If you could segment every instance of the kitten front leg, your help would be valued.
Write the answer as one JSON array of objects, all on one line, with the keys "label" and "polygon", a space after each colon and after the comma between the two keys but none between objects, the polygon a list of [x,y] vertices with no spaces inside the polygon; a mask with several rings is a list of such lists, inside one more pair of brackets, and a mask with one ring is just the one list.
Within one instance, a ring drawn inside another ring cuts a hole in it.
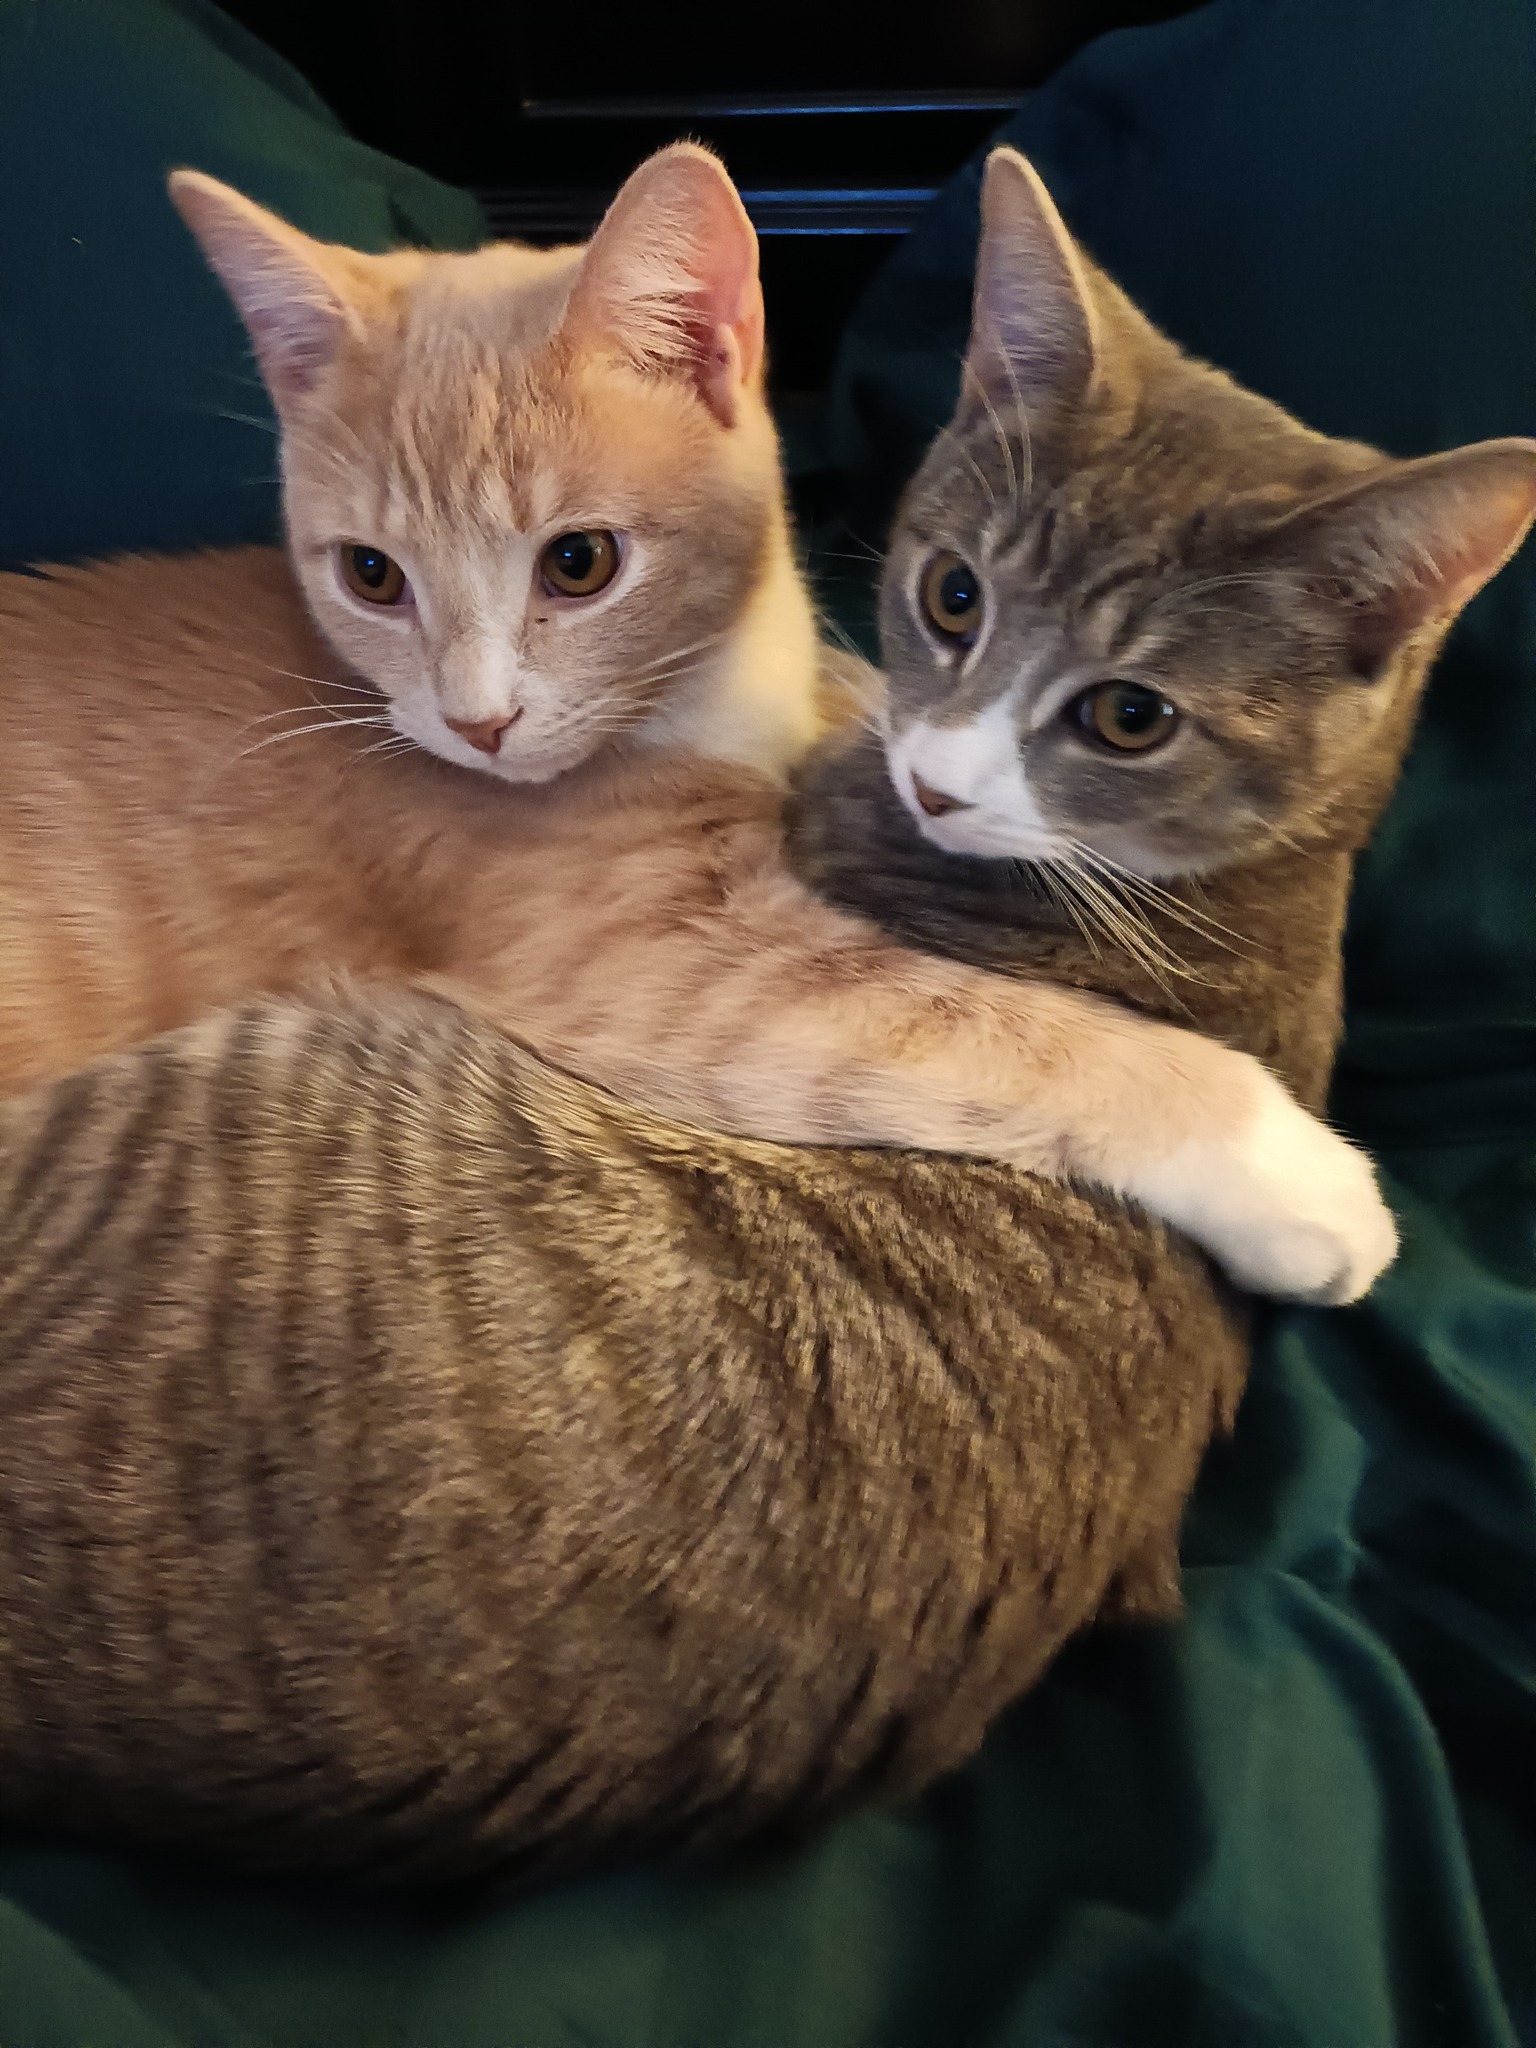
[{"label": "kitten front leg", "polygon": [[1197,1139],[1144,1162],[1124,1191],[1204,1245],[1240,1286],[1328,1306],[1359,1300],[1397,1255],[1397,1230],[1366,1156],[1295,1103],[1280,1083],[1260,1067],[1252,1108],[1228,1131]]},{"label": "kitten front leg", "polygon": [[917,1004],[881,1050],[867,1041],[876,1000],[851,1031],[843,1005],[817,1024],[835,1024],[811,1042],[783,1016],[737,1032],[728,1052],[699,1046],[677,1064],[598,1038],[561,1049],[570,1065],[627,1097],[681,1119],[780,1142],[888,1145],[990,1159],[1048,1176],[1093,1182],[1159,1216],[1192,1237],[1245,1289],[1309,1302],[1341,1304],[1362,1296],[1396,1253],[1396,1231],[1367,1158],[1301,1107],[1256,1060],[1191,1033],[1135,1017],[1095,998],[1050,986],[1006,983],[982,1019],[955,1014],[953,993],[946,999],[940,1046]]},{"label": "kitten front leg", "polygon": [[695,886],[693,855],[666,887],[648,862],[627,894],[617,865],[606,876],[613,898],[598,946],[576,896],[527,944],[445,987],[572,1071],[646,1107],[695,1125],[782,1143],[893,1146],[989,1159],[1041,1174],[1093,1182],[1182,1228],[1246,1288],[1320,1303],[1356,1300],[1392,1258],[1397,1236],[1367,1159],[1303,1109],[1253,1057],[1077,990],[1004,977],[900,947],[871,926],[809,895],[769,860],[728,859],[707,890]]}]

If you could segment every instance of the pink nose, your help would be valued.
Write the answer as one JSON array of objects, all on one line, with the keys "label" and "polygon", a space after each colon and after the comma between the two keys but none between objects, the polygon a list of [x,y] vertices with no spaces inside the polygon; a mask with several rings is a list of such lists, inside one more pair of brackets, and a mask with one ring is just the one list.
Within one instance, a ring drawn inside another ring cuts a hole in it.
[{"label": "pink nose", "polygon": [[518,706],[509,716],[478,721],[463,720],[449,717],[444,722],[477,750],[494,757],[499,751],[504,733],[522,716],[522,707]]},{"label": "pink nose", "polygon": [[969,803],[932,788],[914,771],[911,778],[914,794],[922,811],[931,817],[937,817],[974,807]]}]

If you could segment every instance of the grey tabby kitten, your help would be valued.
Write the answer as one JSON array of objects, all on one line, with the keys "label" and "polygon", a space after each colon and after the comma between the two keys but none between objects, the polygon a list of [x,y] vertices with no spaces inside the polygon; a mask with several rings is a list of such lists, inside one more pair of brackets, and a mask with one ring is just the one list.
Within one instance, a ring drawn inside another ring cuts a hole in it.
[{"label": "grey tabby kitten", "polygon": [[[174,1844],[244,1867],[345,1871],[371,1881],[553,1871],[623,1847],[724,1841],[871,1796],[906,1796],[972,1753],[992,1718],[1106,1602],[1147,1615],[1175,1610],[1178,1517],[1210,1432],[1230,1419],[1245,1369],[1242,1311],[1190,1249],[1106,1202],[1005,1170],[902,1154],[796,1151],[684,1132],[568,1079],[446,1005],[342,996],[312,1003],[256,1002],[0,1109],[0,1814],[116,1838]],[[932,942],[1163,1004],[1264,1051],[1315,1101],[1337,1027],[1338,949],[1350,863],[1392,781],[1442,624],[1515,542],[1536,505],[1536,451],[1520,443],[1409,466],[1323,440],[1176,352],[1081,260],[1022,161],[1002,152],[991,171],[969,395],[897,522],[883,610],[893,672],[889,732],[827,747],[804,779],[792,825],[803,872]],[[1065,837],[1162,877],[1140,901],[1141,953],[1096,953],[1032,871],[974,856],[1059,851]],[[1134,687],[1175,706],[1164,771],[1119,741],[1149,729]],[[1282,799],[1280,835],[1250,830],[1247,807],[1268,776]],[[1256,581],[1236,616],[1208,604],[1220,565]],[[1175,743],[1204,793],[1185,805]],[[1190,969],[1168,994],[1161,953]]]}]

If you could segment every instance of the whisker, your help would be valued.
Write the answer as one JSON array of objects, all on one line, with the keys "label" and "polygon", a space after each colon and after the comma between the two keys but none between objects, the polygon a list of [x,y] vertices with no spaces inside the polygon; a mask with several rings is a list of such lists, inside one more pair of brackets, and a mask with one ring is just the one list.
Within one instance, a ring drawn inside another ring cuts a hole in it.
[{"label": "whisker", "polygon": [[413,752],[427,752],[416,742],[403,734],[395,733],[360,750],[350,756],[342,770],[343,775],[359,763],[372,757],[376,759],[391,758]]},{"label": "whisker", "polygon": [[1119,899],[1089,870],[1069,854],[1063,861],[1064,873],[1107,935],[1144,965],[1160,950],[1156,937],[1136,910]]},{"label": "whisker", "polygon": [[1033,487],[1033,438],[1028,416],[1011,357],[1005,351],[1003,355],[1004,365],[1014,400],[1015,412],[1020,432],[1022,453],[1027,466],[1021,494],[1015,491],[1014,513],[1015,521],[1019,517],[1023,502],[1028,499]]},{"label": "whisker", "polygon": [[1171,603],[1181,603],[1220,589],[1244,585],[1273,585],[1274,575],[1260,572],[1232,572],[1214,576],[1166,592],[1148,605],[1143,617],[1149,617]]},{"label": "whisker", "polygon": [[1072,841],[1072,851],[1077,859],[1100,875],[1107,883],[1134,898],[1140,896],[1150,909],[1165,915],[1211,941],[1225,951],[1235,953],[1252,949],[1243,935],[1155,881],[1126,868],[1109,857],[1080,841]]},{"label": "whisker", "polygon": [[327,718],[303,727],[272,733],[235,756],[236,761],[244,760],[278,743],[343,727],[378,727],[390,724],[387,715],[353,718]]},{"label": "whisker", "polygon": [[194,409],[205,417],[218,418],[252,427],[267,433],[275,439],[280,438],[280,430],[274,421],[257,416],[213,406],[199,406]]},{"label": "whisker", "polygon": [[[1033,864],[1034,871],[1051,900],[1064,910],[1095,959],[1102,960],[1103,954],[1091,925],[1086,921],[1070,891],[1061,885],[1063,880],[1056,871],[1053,863],[1040,862]],[[1025,864],[1015,863],[1019,868]]]},{"label": "whisker", "polygon": [[851,562],[863,567],[871,563],[878,565],[883,561],[883,556],[876,550],[869,548],[857,554],[843,550],[821,548],[816,551],[816,559],[823,561],[842,561]]},{"label": "whisker", "polygon": [[316,677],[266,664],[269,673],[319,688],[333,689],[382,700],[384,694],[371,684],[335,677]]},{"label": "whisker", "polygon": [[674,649],[657,656],[626,671],[627,677],[632,680],[644,679],[652,670],[669,664],[680,665],[728,638],[728,631],[723,630],[706,636],[690,645]]},{"label": "whisker", "polygon": [[311,698],[306,702],[287,705],[253,718],[240,728],[242,732],[280,719],[292,717],[311,717],[318,713],[324,716],[338,718],[357,709],[356,703],[343,703],[333,706],[325,705],[317,699]]},{"label": "whisker", "polygon": [[1075,894],[1092,919],[1116,946],[1126,953],[1172,999],[1171,978],[1195,981],[1205,979],[1163,941],[1142,909],[1119,894],[1083,862],[1075,848],[1060,858],[1056,869],[1063,884]]}]

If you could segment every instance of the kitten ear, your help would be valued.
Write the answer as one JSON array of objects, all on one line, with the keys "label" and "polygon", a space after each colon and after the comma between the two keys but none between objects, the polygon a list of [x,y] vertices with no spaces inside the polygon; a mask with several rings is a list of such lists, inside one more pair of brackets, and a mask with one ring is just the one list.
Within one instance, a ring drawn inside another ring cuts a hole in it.
[{"label": "kitten ear", "polygon": [[1536,519],[1536,441],[1512,438],[1475,444],[1417,460],[1393,463],[1288,514],[1266,537],[1266,550],[1297,567],[1315,595],[1343,611],[1350,660],[1358,675],[1371,679],[1409,636],[1425,626],[1447,626],[1511,555]]},{"label": "kitten ear", "polygon": [[981,193],[981,237],[978,254],[971,333],[965,361],[967,383],[978,385],[983,393],[1019,398],[1027,407],[1049,401],[1071,404],[1084,398],[1093,380],[1099,355],[1098,321],[1083,259],[1035,168],[1015,149],[1000,146],[987,157]]},{"label": "kitten ear", "polygon": [[734,425],[743,393],[758,386],[762,372],[764,323],[756,234],[731,180],[715,156],[695,144],[675,144],[654,155],[630,177],[609,208],[582,260],[561,330],[584,345],[600,340],[616,346],[638,366],[658,373],[686,376],[723,425]]},{"label": "kitten ear", "polygon": [[180,169],[169,175],[169,195],[232,298],[248,330],[264,378],[275,403],[309,390],[333,359],[347,329],[360,330],[359,317],[343,293],[341,276],[346,254],[315,241],[228,186],[194,170]]}]

